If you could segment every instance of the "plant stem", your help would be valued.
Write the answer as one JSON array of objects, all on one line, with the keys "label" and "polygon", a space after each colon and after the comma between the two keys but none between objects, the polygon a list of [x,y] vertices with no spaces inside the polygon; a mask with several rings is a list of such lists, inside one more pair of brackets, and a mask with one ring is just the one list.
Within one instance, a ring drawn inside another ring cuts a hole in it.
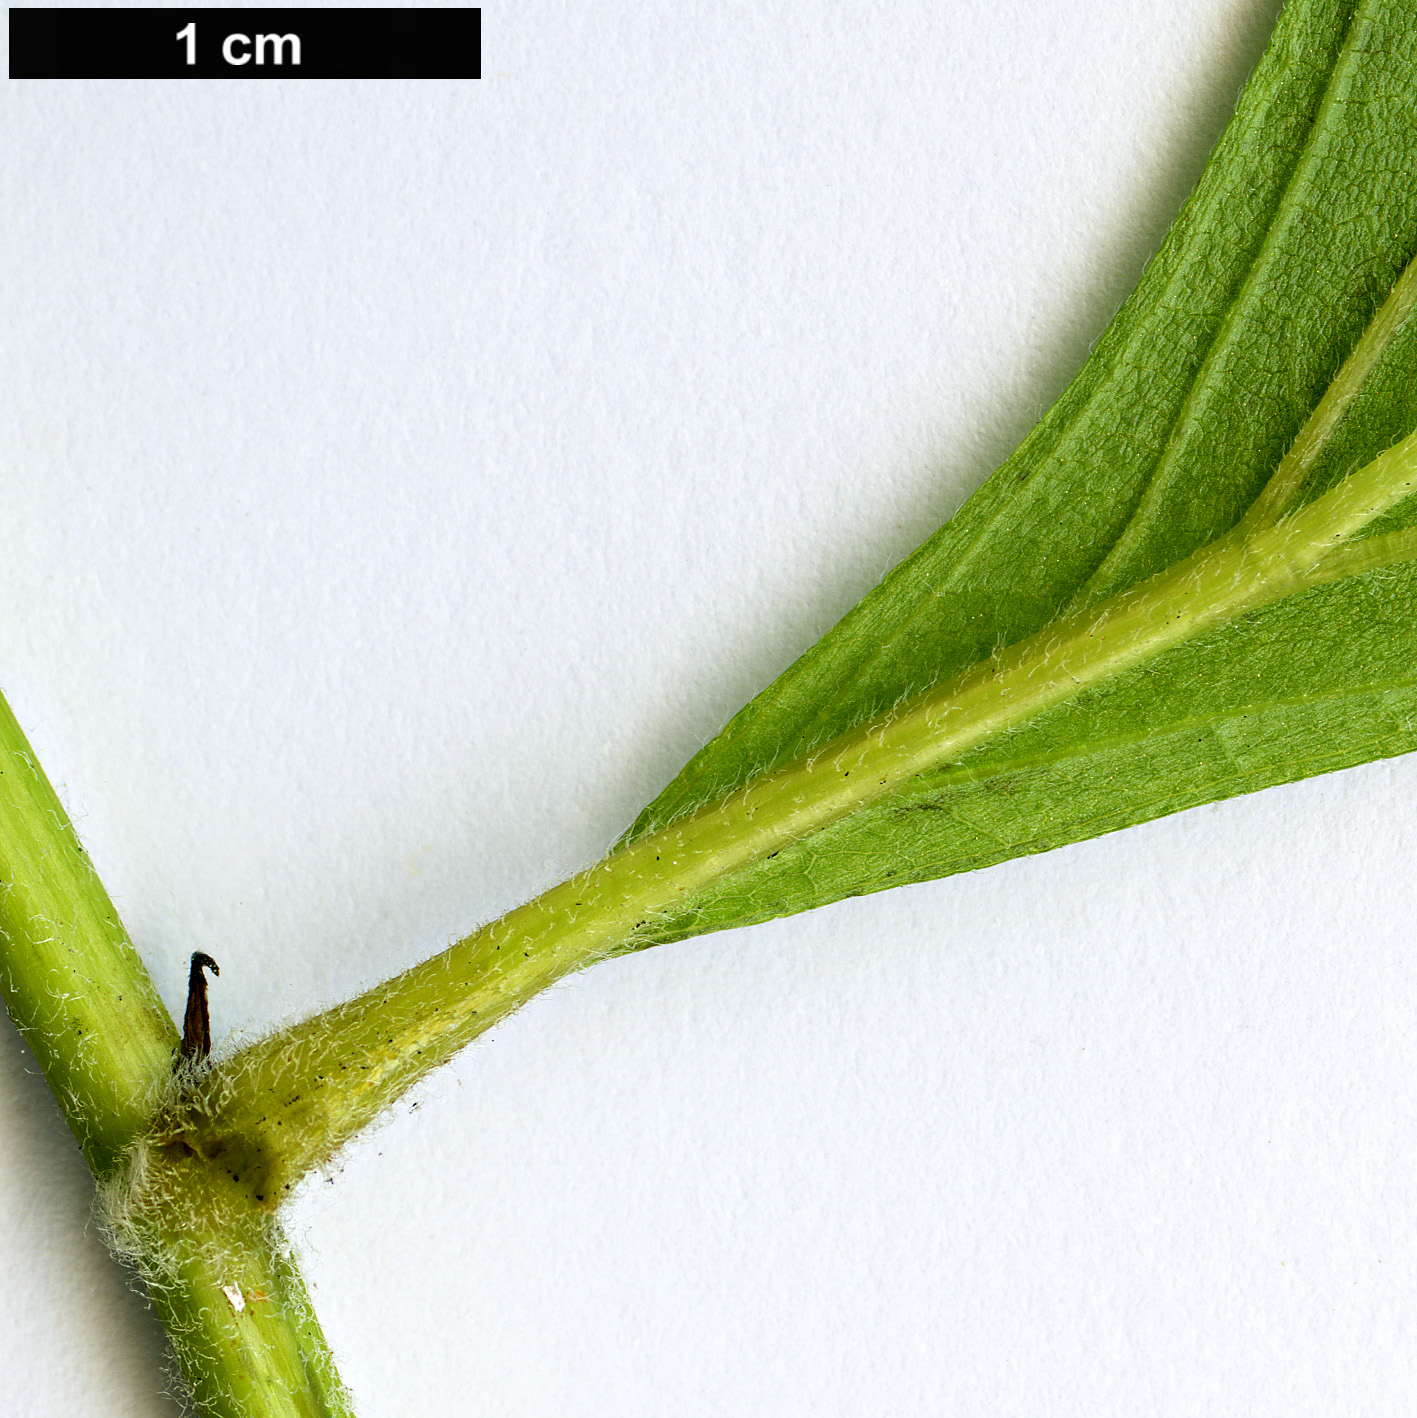
[{"label": "plant stem", "polygon": [[[812,755],[646,835],[433,958],[357,998],[255,1044],[215,1068],[171,1120],[172,1133],[211,1162],[250,1183],[260,1204],[275,1207],[301,1178],[376,1117],[415,1082],[542,989],[571,971],[633,947],[644,928],[726,874],[768,857],[1086,689],[1271,601],[1322,584],[1347,570],[1334,551],[1417,486],[1417,435],[1412,435],[1302,509],[1247,536],[1231,533],[1133,589],[1057,623],[887,716],[858,727]],[[1413,549],[1408,538],[1353,560],[1354,569],[1369,570]]]},{"label": "plant stem", "polygon": [[156,1108],[174,1093],[173,1056],[178,1034],[72,827],[8,706],[0,699],[0,985],[8,1011],[34,1054],[100,1185],[100,1220],[118,1252],[141,1273],[170,1337],[183,1379],[204,1412],[216,1418],[313,1418],[350,1411],[284,1238],[250,1196],[221,1173],[178,1149],[157,1147],[149,1137]]},{"label": "plant stem", "polygon": [[353,1418],[351,1410],[288,1244],[273,1217],[252,1203],[248,1189],[177,1144],[156,1138],[130,1154],[126,1168],[100,1186],[100,1214],[115,1252],[135,1266],[169,1335],[187,1388],[202,1413],[223,1418]]},{"label": "plant stem", "polygon": [[0,699],[0,861],[5,889],[0,894],[0,989],[12,1018],[41,1066],[94,1172],[106,1175],[148,1123],[158,1086],[169,1071],[177,1033],[66,815],[7,705]]}]

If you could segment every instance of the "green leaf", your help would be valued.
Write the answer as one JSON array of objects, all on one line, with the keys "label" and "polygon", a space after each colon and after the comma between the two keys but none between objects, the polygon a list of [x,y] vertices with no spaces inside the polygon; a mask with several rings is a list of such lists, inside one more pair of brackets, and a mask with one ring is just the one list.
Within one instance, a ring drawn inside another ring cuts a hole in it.
[{"label": "green leaf", "polygon": [[194,1154],[232,1168],[265,1204],[274,1204],[416,1081],[555,980],[609,955],[1037,851],[1231,794],[1417,746],[1417,365],[1417,197],[1401,179],[1417,158],[1417,124],[1409,95],[1417,2],[1349,7],[1303,0],[1290,7],[1197,191],[1142,283],[1058,406],[963,511],[700,753],[605,859],[363,995],[246,1047],[205,1074],[165,1126]]},{"label": "green leaf", "polygon": [[[1252,507],[1417,246],[1417,2],[1292,0],[1197,188],[1141,281],[1060,401],[962,510],[711,741],[636,821],[622,847],[811,755],[824,745],[1075,613],[1124,592],[1228,533]],[[648,944],[770,918],[852,895],[995,863],[1243,792],[1417,748],[1417,571],[1408,563],[1359,573],[1245,613],[1056,703],[771,855],[731,870],[639,937]],[[1348,399],[1285,496],[1307,504],[1417,426],[1417,322],[1398,325],[1366,369],[1350,365]],[[1404,503],[1374,524],[1375,535],[1417,522]]]}]

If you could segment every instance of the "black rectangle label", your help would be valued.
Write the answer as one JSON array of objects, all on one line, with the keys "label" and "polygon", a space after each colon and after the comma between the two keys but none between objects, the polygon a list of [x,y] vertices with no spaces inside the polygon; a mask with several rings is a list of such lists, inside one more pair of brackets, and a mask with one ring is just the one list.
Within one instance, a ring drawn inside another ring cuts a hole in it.
[{"label": "black rectangle label", "polygon": [[10,79],[216,78],[480,79],[480,8],[367,9],[178,9],[10,8],[9,13],[9,75]]}]

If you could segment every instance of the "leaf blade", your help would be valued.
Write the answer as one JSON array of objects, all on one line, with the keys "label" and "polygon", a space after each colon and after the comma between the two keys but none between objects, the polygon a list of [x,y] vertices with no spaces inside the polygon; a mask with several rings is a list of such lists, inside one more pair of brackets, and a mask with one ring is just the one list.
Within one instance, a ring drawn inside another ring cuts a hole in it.
[{"label": "leaf blade", "polygon": [[[1178,560],[1234,525],[1261,488],[1417,243],[1417,194],[1398,175],[1417,170],[1417,111],[1402,79],[1417,67],[1417,5],[1291,3],[1199,185],[1143,279],[1056,406],[964,508],[728,725],[639,816],[624,843],[730,793],[1053,621],[1063,607],[1094,604]],[[1253,655],[1230,628],[1168,655],[1125,688],[1096,691],[1019,732],[1050,740],[1056,752],[1035,763],[1037,834],[1014,832],[987,850],[943,797],[930,810],[935,827],[903,826],[897,809],[883,803],[719,884],[653,933],[655,941],[745,923],[850,895],[957,871],[1336,766],[1417,747],[1405,728],[1410,681],[1398,662],[1414,648],[1401,633],[1357,638],[1370,658],[1329,657],[1349,678],[1326,677],[1330,713],[1291,713],[1296,675]],[[1322,491],[1417,423],[1417,331],[1403,331],[1325,451],[1304,501]],[[1184,732],[1165,710],[1179,667],[1209,684],[1204,710],[1232,743],[1241,724],[1258,743],[1281,744],[1257,766],[1222,773],[1166,756],[1173,790],[1156,794],[1136,721],[1150,719],[1151,748]],[[1288,602],[1247,616],[1245,631],[1257,645],[1310,633],[1304,628],[1366,593],[1349,587],[1300,596],[1305,622]],[[1108,762],[1102,799],[1061,767],[1100,753]],[[1259,662],[1271,664],[1269,694],[1247,697],[1226,667],[1252,679]],[[1401,573],[1385,572],[1383,584],[1417,594]],[[1380,527],[1407,526],[1413,514],[1404,507]],[[999,778],[976,767],[973,783]]]}]

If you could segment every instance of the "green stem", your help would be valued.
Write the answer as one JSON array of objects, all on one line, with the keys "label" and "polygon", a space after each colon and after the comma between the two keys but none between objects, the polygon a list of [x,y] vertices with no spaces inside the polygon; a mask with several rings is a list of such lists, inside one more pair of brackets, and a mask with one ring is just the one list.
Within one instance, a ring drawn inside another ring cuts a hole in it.
[{"label": "green stem", "polygon": [[150,1138],[155,1111],[174,1095],[176,1030],[50,784],[5,702],[0,698],[0,986],[6,1006],[37,1060],[99,1183],[99,1216],[116,1250],[140,1272],[170,1337],[183,1379],[204,1412],[218,1418],[307,1418],[350,1411],[285,1240],[250,1194],[176,1145],[160,1146]]},{"label": "green stem", "polygon": [[95,1174],[107,1174],[147,1124],[163,1077],[170,1072],[177,1033],[66,815],[7,705],[0,699],[0,868],[5,889],[0,895],[0,987],[7,1009],[41,1066]]},{"label": "green stem", "polygon": [[[300,1179],[374,1119],[417,1080],[553,981],[608,955],[631,949],[646,926],[721,878],[815,833],[930,770],[1107,679],[1276,599],[1322,584],[1344,570],[1333,558],[1340,547],[1417,486],[1417,435],[1412,435],[1316,501],[1246,537],[1235,531],[1136,588],[1062,621],[906,705],[903,710],[850,731],[813,755],[647,835],[429,960],[353,1000],[249,1047],[213,1070],[171,1120],[172,1130],[193,1150],[251,1185],[262,1204],[274,1207]],[[1355,565],[1367,570],[1406,546],[1394,544]]]},{"label": "green stem", "polygon": [[285,1237],[270,1214],[252,1203],[249,1190],[172,1140],[150,1139],[129,1155],[126,1167],[100,1185],[99,1212],[113,1250],[137,1269],[173,1345],[187,1388],[202,1414],[238,1418],[352,1418],[352,1412]]}]

